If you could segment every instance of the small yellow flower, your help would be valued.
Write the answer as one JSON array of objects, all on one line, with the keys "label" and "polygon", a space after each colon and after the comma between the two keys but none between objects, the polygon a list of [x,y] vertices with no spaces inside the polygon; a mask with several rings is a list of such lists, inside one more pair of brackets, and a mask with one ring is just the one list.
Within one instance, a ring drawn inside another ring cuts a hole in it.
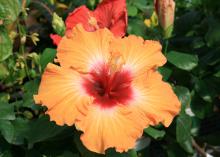
[{"label": "small yellow flower", "polygon": [[158,26],[158,18],[155,11],[154,13],[153,11],[152,17],[151,15],[150,19],[145,19],[145,21],[144,22],[147,27],[149,27],[149,28]]},{"label": "small yellow flower", "polygon": [[145,19],[144,22],[146,26],[150,28],[151,26],[151,20],[149,19]]}]

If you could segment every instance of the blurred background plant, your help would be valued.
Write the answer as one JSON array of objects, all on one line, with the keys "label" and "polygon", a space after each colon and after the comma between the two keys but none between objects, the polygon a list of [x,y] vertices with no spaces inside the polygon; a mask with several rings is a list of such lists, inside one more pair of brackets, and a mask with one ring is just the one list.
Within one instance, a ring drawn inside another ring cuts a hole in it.
[{"label": "blurred background plant", "polygon": [[[175,18],[171,31],[166,32],[169,27],[164,27],[161,17],[161,13],[155,9],[153,0],[127,0],[127,6],[129,19],[128,24],[127,34],[135,34],[141,36],[145,39],[150,39],[159,40],[163,45],[163,51],[168,60],[167,64],[163,67],[158,69],[164,76],[164,80],[170,83],[181,101],[182,107],[180,115],[176,117],[172,124],[169,128],[165,128],[161,125],[154,127],[145,128],[143,137],[137,143],[136,149],[122,154],[116,153],[113,149],[107,150],[106,157],[177,157],[205,156],[208,154],[216,157],[220,156],[220,141],[218,138],[220,134],[220,38],[220,1],[198,0],[184,0],[175,2]],[[47,63],[53,62],[56,53],[56,49],[49,37],[50,33],[62,33],[64,31],[62,27],[62,20],[75,8],[81,5],[86,4],[90,9],[94,9],[99,2],[98,0],[45,0],[41,1],[35,0],[1,0],[0,3],[0,157],[102,157],[103,155],[95,154],[85,149],[79,139],[79,134],[74,127],[61,126],[56,126],[54,122],[50,122],[48,116],[44,115],[46,108],[34,104],[32,97],[37,91],[41,75]]]}]

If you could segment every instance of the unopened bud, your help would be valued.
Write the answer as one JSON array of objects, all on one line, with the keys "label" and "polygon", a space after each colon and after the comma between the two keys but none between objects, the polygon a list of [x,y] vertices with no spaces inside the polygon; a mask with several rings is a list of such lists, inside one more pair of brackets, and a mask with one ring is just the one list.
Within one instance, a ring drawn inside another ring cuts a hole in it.
[{"label": "unopened bud", "polygon": [[24,45],[26,42],[26,36],[22,36],[20,40],[22,45]]},{"label": "unopened bud", "polygon": [[172,0],[154,0],[155,10],[157,14],[159,21],[159,22],[165,33],[165,37],[167,38],[170,37],[173,27],[175,12],[175,2]]},{"label": "unopened bud", "polygon": [[66,30],[64,22],[61,17],[60,17],[55,13],[53,13],[53,15],[52,26],[54,30],[58,35],[63,36],[65,32],[65,28]]}]

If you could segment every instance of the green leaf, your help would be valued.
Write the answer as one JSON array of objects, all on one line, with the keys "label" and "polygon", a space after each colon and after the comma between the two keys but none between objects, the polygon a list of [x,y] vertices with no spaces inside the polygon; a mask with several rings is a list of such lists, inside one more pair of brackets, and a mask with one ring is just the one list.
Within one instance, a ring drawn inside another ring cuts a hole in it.
[{"label": "green leaf", "polygon": [[219,78],[220,76],[220,71],[218,71],[218,72],[214,74],[214,76]]},{"label": "green leaf", "polygon": [[182,105],[182,110],[183,112],[186,108],[186,107],[190,105],[191,99],[191,95],[189,89],[185,87],[181,86],[175,86],[174,90],[178,97]]},{"label": "green leaf", "polygon": [[152,140],[148,137],[142,136],[142,137],[136,140],[135,149],[135,151],[139,151],[144,149],[150,145],[151,141]]},{"label": "green leaf", "polygon": [[26,135],[28,142],[29,146],[31,146],[35,143],[39,142],[44,141],[57,135],[66,129],[66,127],[62,127],[55,125],[55,123],[54,122],[50,122],[48,117],[47,116],[43,116],[38,119],[34,120],[31,121],[27,127],[29,127],[30,128]]},{"label": "green leaf", "polygon": [[131,0],[134,6],[135,6],[140,10],[144,12],[146,11],[147,7],[147,1],[145,0],[134,0],[136,1],[132,0]]},{"label": "green leaf", "polygon": [[128,152],[129,153],[129,157],[138,157],[137,151],[133,149]]},{"label": "green leaf", "polygon": [[73,153],[69,151],[65,151],[62,155],[56,157],[81,157],[77,154],[73,154]]},{"label": "green leaf", "polygon": [[205,37],[206,40],[209,46],[218,46],[218,45],[220,42],[220,31],[219,26],[220,28],[220,22],[216,22],[218,21],[214,22],[212,23],[214,24],[211,24],[207,33]]},{"label": "green leaf", "polygon": [[14,128],[11,122],[9,121],[4,120],[0,120],[0,131],[2,135],[8,143],[11,143],[13,139],[14,132]]},{"label": "green leaf", "polygon": [[220,51],[220,47],[215,48],[211,49],[210,48],[209,53],[207,53],[203,56],[202,56],[200,60],[203,64],[212,66],[215,65],[220,62],[220,53],[219,53]]},{"label": "green leaf", "polygon": [[197,117],[201,119],[202,119],[213,112],[213,104],[205,101],[194,91],[192,93],[192,100],[190,106],[193,112],[196,116]]},{"label": "green leaf", "polygon": [[41,56],[40,57],[40,64],[43,71],[49,62],[53,62],[54,59],[56,55],[56,50],[51,48],[46,48],[43,52]]},{"label": "green leaf", "polygon": [[176,128],[176,132],[177,142],[179,142],[180,143],[185,141],[189,139],[190,137],[191,139],[191,135],[190,133],[192,121],[190,117],[187,115],[183,113],[178,117],[177,118],[176,124],[177,122]]},{"label": "green leaf", "polygon": [[189,138],[189,139],[183,142],[179,143],[182,148],[188,153],[193,154],[194,152],[194,148],[193,150],[191,138]]},{"label": "green leaf", "polygon": [[3,103],[8,103],[9,98],[10,100],[10,95],[7,93],[0,93],[0,104]]},{"label": "green leaf", "polygon": [[134,6],[132,5],[130,5],[127,7],[128,11],[128,16],[132,16],[132,17],[137,15],[138,11],[138,9]]},{"label": "green leaf", "polygon": [[192,119],[187,115],[185,113],[181,113],[179,117],[177,117],[176,126],[176,137],[177,141],[183,149],[189,153],[193,153],[192,148],[191,135],[190,131],[191,132]]},{"label": "green leaf", "polygon": [[186,157],[187,155],[187,153],[177,144],[179,143],[172,143],[174,144],[169,144],[167,149],[167,153],[168,157],[178,157],[176,156],[181,157]]},{"label": "green leaf", "polygon": [[196,84],[195,82],[195,87],[194,87],[196,91],[203,99],[204,100],[211,103],[215,96],[215,92],[212,87],[211,89],[209,85],[210,83],[208,81],[202,80],[197,79]]},{"label": "green leaf", "polygon": [[164,130],[158,130],[150,126],[149,127],[144,129],[144,132],[147,133],[147,134],[155,139],[160,139],[164,137],[166,133]]},{"label": "green leaf", "polygon": [[24,144],[24,136],[25,138],[27,131],[28,133],[28,121],[27,121],[23,119],[17,118],[16,120],[12,121],[0,121],[0,130],[2,134],[8,143],[18,145]]},{"label": "green leaf", "polygon": [[6,151],[5,150],[2,154],[0,151],[0,157],[13,157],[13,156],[10,150]]},{"label": "green leaf", "polygon": [[14,106],[10,105],[12,104],[4,103],[0,102],[0,112],[1,112],[0,116],[0,120],[14,120],[15,119]]},{"label": "green leaf", "polygon": [[106,152],[106,157],[136,157],[134,152],[130,152],[132,153],[132,156],[129,156],[131,155],[127,152],[128,153],[119,153],[117,152],[113,149],[108,149]]},{"label": "green leaf", "polygon": [[10,39],[6,29],[4,27],[0,26],[0,62],[3,61],[9,57],[12,53],[12,44],[11,39]]},{"label": "green leaf", "polygon": [[172,73],[172,70],[170,68],[164,67],[159,67],[158,70],[160,73],[161,74],[163,75],[163,80],[166,81],[168,80]]},{"label": "green leaf", "polygon": [[18,0],[8,0],[10,1],[5,0],[1,0],[0,3],[0,20],[3,19],[3,24],[6,24],[7,25],[15,21],[21,10],[21,8],[20,4]]},{"label": "green leaf", "polygon": [[37,108],[36,107],[36,106],[33,99],[33,95],[37,93],[40,81],[37,79],[33,80],[32,80],[26,83],[25,82],[24,89],[24,93],[22,106],[25,107]]},{"label": "green leaf", "polygon": [[5,139],[11,144],[19,145],[24,143],[24,141],[27,141],[28,143],[28,147],[31,148],[32,148],[35,143],[47,140],[53,137],[54,137],[66,129],[66,127],[62,127],[55,125],[55,123],[54,122],[50,122],[48,117],[47,116],[43,116],[43,117],[30,121],[24,119],[18,118],[13,121],[6,121],[0,120],[0,130]]},{"label": "green leaf", "polygon": [[146,28],[146,27],[143,20],[138,18],[131,18],[133,19],[129,19],[128,26],[128,30],[127,30],[129,34],[134,34],[140,36],[145,36]]},{"label": "green leaf", "polygon": [[9,72],[5,65],[1,63],[0,64],[0,70],[1,68],[0,73],[0,80],[2,80],[6,78],[9,74]]},{"label": "green leaf", "polygon": [[187,33],[187,32],[192,30],[193,26],[198,23],[201,18],[201,13],[198,11],[193,10],[185,12],[185,14],[181,14],[181,15],[177,20],[176,18],[175,23],[174,30],[175,28],[175,33],[180,34],[183,36],[183,34]]},{"label": "green leaf", "polygon": [[196,67],[198,64],[198,57],[195,55],[188,54],[174,51],[170,51],[167,56],[167,58],[170,63],[183,70],[185,70],[189,71]]}]

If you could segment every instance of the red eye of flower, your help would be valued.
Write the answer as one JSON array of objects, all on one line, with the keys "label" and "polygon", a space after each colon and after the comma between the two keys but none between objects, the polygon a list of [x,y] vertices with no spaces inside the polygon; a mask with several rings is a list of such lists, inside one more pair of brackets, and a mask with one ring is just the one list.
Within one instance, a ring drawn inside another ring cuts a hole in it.
[{"label": "red eye of flower", "polygon": [[118,104],[125,104],[125,105],[132,99],[133,95],[133,91],[131,86],[132,78],[130,72],[127,70],[123,70],[117,71],[112,73],[109,66],[104,64],[100,66],[101,68],[97,70],[97,69],[92,70],[88,76],[84,78],[83,82],[83,86],[88,94],[93,97],[94,97],[94,100],[95,104],[100,105],[101,108],[110,108]]}]

